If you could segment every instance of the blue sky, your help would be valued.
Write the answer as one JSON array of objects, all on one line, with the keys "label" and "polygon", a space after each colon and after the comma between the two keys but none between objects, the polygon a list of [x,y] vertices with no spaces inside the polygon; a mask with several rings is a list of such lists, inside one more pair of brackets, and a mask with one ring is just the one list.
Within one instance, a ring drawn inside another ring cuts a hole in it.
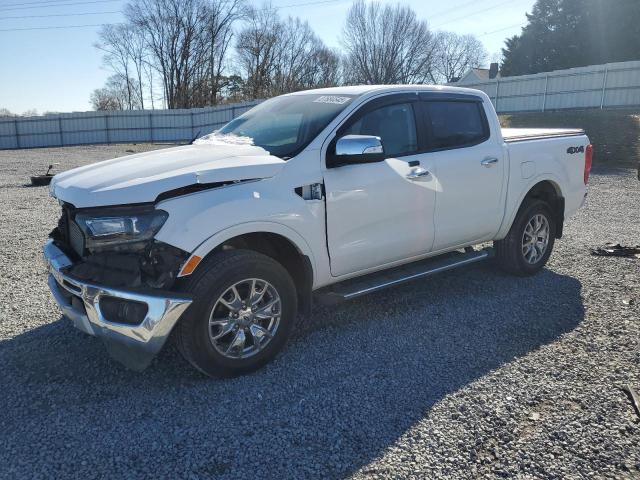
[{"label": "blue sky", "polygon": [[[60,27],[114,23],[122,20],[121,9],[127,0],[0,0],[0,107],[19,113],[35,108],[40,113],[47,111],[84,111],[90,109],[89,96],[94,89],[102,86],[109,73],[102,66],[102,54],[93,47],[99,27],[68,28],[35,30],[15,30],[39,27]],[[506,38],[519,32],[526,20],[525,12],[530,12],[535,0],[399,0],[415,9],[419,17],[427,20],[432,30],[450,30],[459,33],[477,35],[484,44],[491,58],[498,54]],[[298,5],[315,0],[273,0],[272,5],[280,7],[281,15],[297,16],[307,21],[328,46],[338,47],[344,18],[352,0],[338,0],[316,5]],[[397,0],[381,0],[385,3],[395,4]],[[258,5],[263,2],[250,2]]]}]

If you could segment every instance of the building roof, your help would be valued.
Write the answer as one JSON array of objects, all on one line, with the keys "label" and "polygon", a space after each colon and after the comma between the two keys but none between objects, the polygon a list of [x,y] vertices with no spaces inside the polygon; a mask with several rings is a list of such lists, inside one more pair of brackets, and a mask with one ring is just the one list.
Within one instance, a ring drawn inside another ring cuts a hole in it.
[{"label": "building roof", "polygon": [[463,75],[457,80],[451,83],[461,85],[468,84],[472,84],[478,82],[482,82],[492,80],[496,78],[500,78],[500,73],[497,71],[495,78],[491,78],[491,70],[486,68],[471,68]]},{"label": "building roof", "polygon": [[484,80],[488,80],[489,78],[489,69],[481,68],[474,68],[470,70],[477,75],[480,79]]}]

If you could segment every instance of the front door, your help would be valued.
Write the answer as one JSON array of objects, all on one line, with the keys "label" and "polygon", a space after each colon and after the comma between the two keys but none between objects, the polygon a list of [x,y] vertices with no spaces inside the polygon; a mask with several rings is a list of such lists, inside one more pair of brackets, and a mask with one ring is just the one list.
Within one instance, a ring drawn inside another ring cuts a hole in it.
[{"label": "front door", "polygon": [[348,128],[339,132],[339,136],[350,134],[373,135],[381,137],[387,159],[376,163],[354,164],[326,169],[324,173],[326,196],[327,234],[332,276],[339,276],[361,271],[428,253],[431,249],[434,239],[434,214],[436,190],[435,181],[432,176],[423,174],[434,166],[428,156],[419,152],[418,131],[416,127],[416,103],[405,99],[394,102],[387,99],[384,105],[355,115],[348,124]]}]

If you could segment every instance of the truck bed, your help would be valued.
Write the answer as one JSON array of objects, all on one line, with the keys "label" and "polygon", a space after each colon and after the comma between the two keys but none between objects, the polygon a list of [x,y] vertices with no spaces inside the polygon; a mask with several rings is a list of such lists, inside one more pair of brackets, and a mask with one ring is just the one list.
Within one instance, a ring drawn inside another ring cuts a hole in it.
[{"label": "truck bed", "polygon": [[584,130],[580,129],[554,129],[532,128],[501,128],[504,141],[510,143],[524,141],[572,136],[580,136],[585,134]]}]

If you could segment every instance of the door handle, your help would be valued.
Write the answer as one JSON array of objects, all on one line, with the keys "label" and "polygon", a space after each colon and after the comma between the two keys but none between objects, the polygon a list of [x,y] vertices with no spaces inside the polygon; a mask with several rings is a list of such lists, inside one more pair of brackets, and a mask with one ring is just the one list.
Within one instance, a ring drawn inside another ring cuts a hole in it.
[{"label": "door handle", "polygon": [[494,157],[487,157],[481,161],[481,165],[487,168],[489,168],[496,164],[499,161],[498,158]]},{"label": "door handle", "polygon": [[430,172],[420,167],[417,167],[412,169],[410,173],[406,175],[406,178],[412,180],[417,180],[426,177],[430,175]]}]

